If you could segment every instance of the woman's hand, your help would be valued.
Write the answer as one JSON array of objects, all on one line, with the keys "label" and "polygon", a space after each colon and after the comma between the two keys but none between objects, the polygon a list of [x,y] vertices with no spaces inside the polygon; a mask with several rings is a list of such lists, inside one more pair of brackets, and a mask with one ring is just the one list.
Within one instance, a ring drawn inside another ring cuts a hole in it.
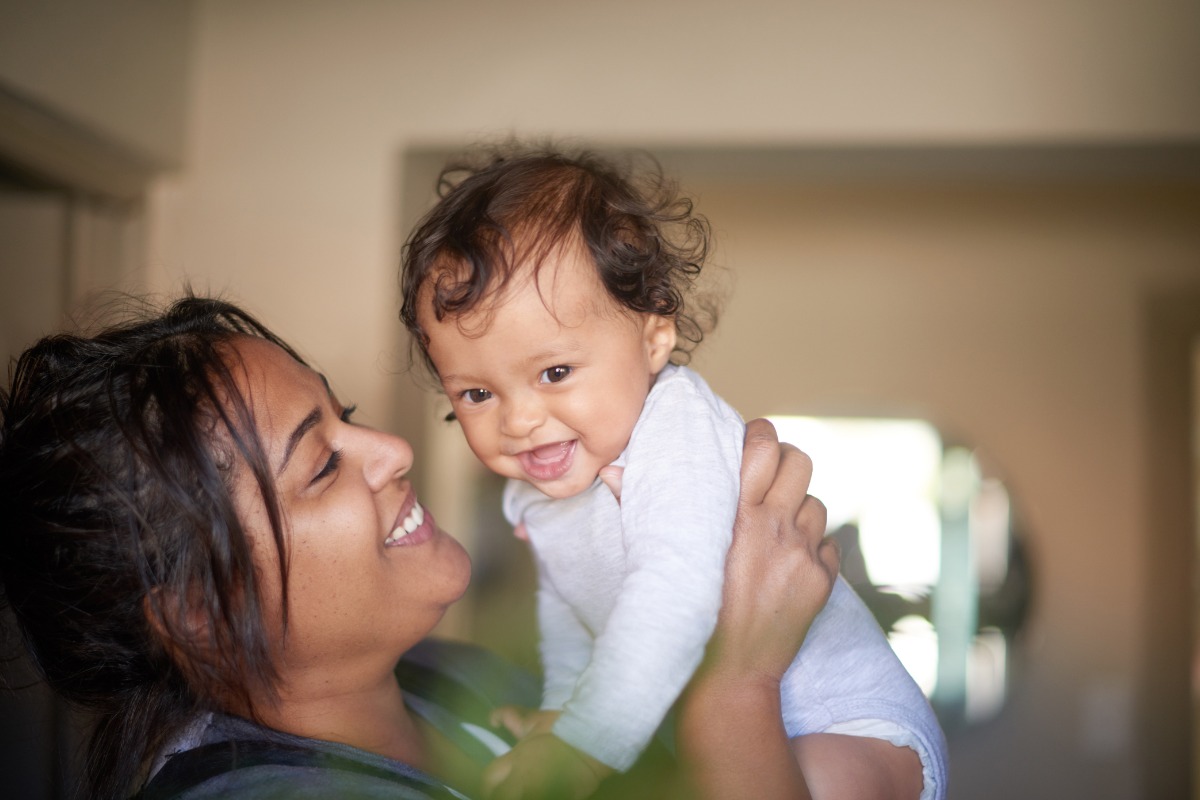
[{"label": "woman's hand", "polygon": [[[723,603],[704,667],[707,673],[726,673],[735,680],[760,679],[777,684],[796,655],[813,620],[826,603],[838,573],[839,559],[834,541],[825,539],[826,509],[820,501],[806,493],[812,476],[812,461],[793,445],[780,443],[771,422],[760,419],[747,424],[741,474],[740,495],[732,545],[727,556]],[[598,472],[601,480],[620,502],[623,469],[609,465]]]},{"label": "woman's hand", "polygon": [[[826,604],[839,570],[835,543],[825,539],[826,511],[820,501],[806,494],[813,469],[810,459],[794,447],[779,443],[771,423],[758,419],[747,425],[734,539],[727,557],[722,609],[705,660],[683,696],[678,717],[678,749],[686,783],[682,797],[710,800],[837,798],[916,798],[921,792],[922,769],[915,751],[879,739],[831,734],[815,734],[789,739],[782,723],[780,681],[799,650],[815,617]],[[600,477],[619,499],[621,473],[614,468]]]},{"label": "woman's hand", "polygon": [[793,445],[779,443],[773,426],[764,419],[748,423],[741,475],[741,489],[732,545],[727,557],[723,602],[706,663],[706,670],[778,683],[798,651],[814,618],[826,604],[838,573],[839,559],[834,541],[825,539],[826,509],[819,500],[807,494],[813,462]]},{"label": "woman's hand", "polygon": [[794,447],[780,444],[771,423],[758,419],[747,424],[739,503],[732,545],[727,558],[723,603],[706,659],[685,694],[679,717],[679,752],[690,784],[687,795],[704,798],[809,798],[809,790],[782,723],[779,682],[800,647],[814,618],[827,601],[839,568],[835,544],[824,539],[826,516],[824,505],[806,493],[813,469],[810,459]]}]

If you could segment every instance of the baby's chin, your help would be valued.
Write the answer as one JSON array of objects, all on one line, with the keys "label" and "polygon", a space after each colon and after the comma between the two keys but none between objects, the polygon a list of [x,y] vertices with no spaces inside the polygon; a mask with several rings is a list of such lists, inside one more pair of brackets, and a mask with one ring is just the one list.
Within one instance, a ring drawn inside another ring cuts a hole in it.
[{"label": "baby's chin", "polygon": [[598,476],[594,474],[589,479],[571,476],[551,481],[538,481],[527,478],[523,479],[547,496],[553,499],[567,499],[581,494],[592,488],[598,480]]}]

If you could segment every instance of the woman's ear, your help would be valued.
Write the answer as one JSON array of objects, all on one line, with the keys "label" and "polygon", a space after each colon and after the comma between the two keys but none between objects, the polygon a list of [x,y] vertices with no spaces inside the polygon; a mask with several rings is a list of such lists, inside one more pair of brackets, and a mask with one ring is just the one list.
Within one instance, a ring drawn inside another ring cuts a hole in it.
[{"label": "woman's ear", "polygon": [[666,365],[675,348],[677,333],[674,318],[651,313],[647,313],[644,320],[643,335],[648,361],[650,365],[652,374],[657,375]]},{"label": "woman's ear", "polygon": [[182,667],[185,653],[203,652],[213,647],[209,619],[202,609],[202,603],[191,591],[188,598],[180,597],[177,592],[163,587],[155,587],[143,599],[143,612],[152,631],[172,660]]},{"label": "woman's ear", "polygon": [[201,589],[196,585],[181,593],[171,588],[158,587],[151,590],[142,599],[143,612],[151,632],[195,695],[216,703],[222,708],[240,716],[253,717],[260,702],[269,703],[277,699],[274,666],[257,662],[255,654],[237,648],[231,633],[220,628],[221,619],[212,620]]}]

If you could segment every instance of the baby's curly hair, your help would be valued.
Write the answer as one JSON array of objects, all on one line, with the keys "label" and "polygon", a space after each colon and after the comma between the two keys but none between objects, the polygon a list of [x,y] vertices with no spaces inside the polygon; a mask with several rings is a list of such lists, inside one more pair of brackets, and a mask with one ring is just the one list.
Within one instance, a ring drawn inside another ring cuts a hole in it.
[{"label": "baby's curly hair", "polygon": [[418,323],[418,298],[427,282],[433,281],[432,308],[437,320],[472,312],[488,297],[499,293],[527,263],[536,272],[554,251],[577,236],[591,258],[609,295],[626,310],[674,318],[679,338],[673,358],[679,364],[715,325],[719,307],[714,298],[693,291],[710,249],[710,226],[652,157],[634,154],[618,162],[589,151],[565,152],[549,147],[507,145],[482,150],[473,158],[448,164],[438,178],[439,203],[423,218],[404,246],[401,274],[402,300],[400,318],[412,335],[412,347],[432,376],[438,373],[427,352],[428,336]]}]

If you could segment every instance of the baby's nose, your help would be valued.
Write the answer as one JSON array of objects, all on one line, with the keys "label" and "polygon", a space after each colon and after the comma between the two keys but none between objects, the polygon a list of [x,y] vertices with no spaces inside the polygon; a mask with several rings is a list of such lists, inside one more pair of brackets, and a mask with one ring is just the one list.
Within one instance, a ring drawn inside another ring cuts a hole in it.
[{"label": "baby's nose", "polygon": [[534,398],[523,398],[518,400],[505,403],[501,422],[503,434],[515,438],[527,436],[543,422],[545,417],[544,406]]}]

